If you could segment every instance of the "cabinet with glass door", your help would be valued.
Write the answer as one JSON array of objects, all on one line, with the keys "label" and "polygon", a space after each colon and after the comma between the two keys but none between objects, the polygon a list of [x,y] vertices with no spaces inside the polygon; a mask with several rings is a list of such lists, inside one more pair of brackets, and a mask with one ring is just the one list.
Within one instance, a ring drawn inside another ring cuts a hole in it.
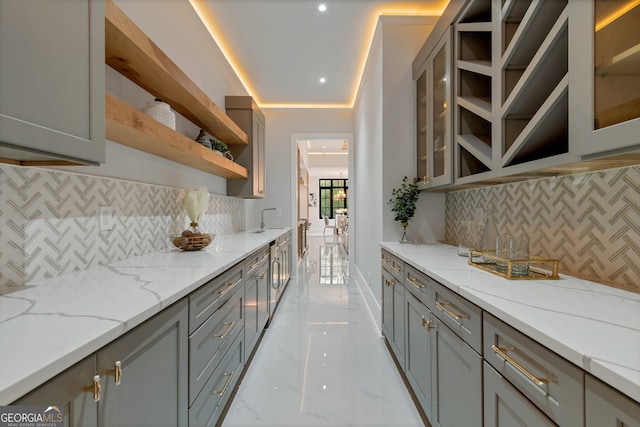
[{"label": "cabinet with glass door", "polygon": [[569,28],[571,38],[570,73],[571,84],[581,89],[569,92],[572,117],[570,131],[575,144],[576,153],[584,158],[598,157],[640,150],[640,26],[640,2],[632,0],[609,0],[605,1],[569,1],[571,15],[576,23]]},{"label": "cabinet with glass door", "polygon": [[432,188],[451,184],[453,176],[452,171],[451,129],[450,110],[451,101],[450,84],[451,42],[451,30],[447,29],[425,62],[424,68],[416,82],[417,104],[417,175],[420,189]]}]

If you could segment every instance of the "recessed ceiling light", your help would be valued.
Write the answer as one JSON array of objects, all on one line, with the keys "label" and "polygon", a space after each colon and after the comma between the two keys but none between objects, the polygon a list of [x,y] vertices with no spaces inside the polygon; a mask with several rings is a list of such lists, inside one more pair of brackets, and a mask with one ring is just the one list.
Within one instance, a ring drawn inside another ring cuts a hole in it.
[{"label": "recessed ceiling light", "polygon": [[325,12],[327,9],[327,8],[326,4],[323,3],[318,6],[318,10],[321,12]]},{"label": "recessed ceiling light", "polygon": [[320,83],[322,84],[326,83],[326,79],[323,77],[322,76],[319,80]]}]

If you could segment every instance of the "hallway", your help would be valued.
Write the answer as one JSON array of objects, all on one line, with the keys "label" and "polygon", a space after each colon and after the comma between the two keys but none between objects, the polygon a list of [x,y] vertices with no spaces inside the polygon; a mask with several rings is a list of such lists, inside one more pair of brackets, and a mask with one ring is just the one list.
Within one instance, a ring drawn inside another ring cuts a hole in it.
[{"label": "hallway", "polygon": [[270,326],[266,331],[223,423],[224,427],[270,426],[367,426],[390,427],[419,426],[423,424],[383,342],[376,330],[354,279],[349,280],[347,255],[343,247],[331,238],[310,237],[308,253],[299,264],[297,278],[291,280]]}]

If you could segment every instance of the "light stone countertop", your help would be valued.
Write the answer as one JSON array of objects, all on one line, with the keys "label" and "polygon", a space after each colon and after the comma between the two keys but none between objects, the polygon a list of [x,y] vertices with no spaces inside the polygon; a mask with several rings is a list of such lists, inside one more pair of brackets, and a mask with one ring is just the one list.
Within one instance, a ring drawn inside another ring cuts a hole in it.
[{"label": "light stone countertop", "polygon": [[432,278],[510,325],[621,392],[640,402],[640,295],[588,281],[562,275],[560,280],[508,280],[468,265],[468,259],[457,255],[457,247],[438,243],[424,245],[402,244],[394,242],[382,242],[382,247]]},{"label": "light stone countertop", "polygon": [[291,228],[268,229],[261,233],[246,232],[217,236],[206,250],[195,252],[182,252],[176,249],[142,256],[91,269],[46,280],[0,296],[0,405],[7,405],[99,349],[180,299],[242,260],[254,251],[287,232]]}]

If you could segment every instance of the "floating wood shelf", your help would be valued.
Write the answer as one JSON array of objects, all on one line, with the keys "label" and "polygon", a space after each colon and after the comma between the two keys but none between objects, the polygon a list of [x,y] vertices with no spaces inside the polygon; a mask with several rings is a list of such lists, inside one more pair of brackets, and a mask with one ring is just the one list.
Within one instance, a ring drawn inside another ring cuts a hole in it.
[{"label": "floating wood shelf", "polygon": [[206,148],[187,137],[158,122],[154,119],[112,96],[106,94],[106,135],[108,139],[130,147],[139,150],[203,171],[228,179],[235,179],[248,178],[249,174],[247,169],[220,155],[214,151]]},{"label": "floating wood shelf", "polygon": [[248,136],[165,54],[129,17],[110,0],[105,2],[105,62],[126,77],[152,94],[170,105],[176,111],[226,144],[248,144]]}]

